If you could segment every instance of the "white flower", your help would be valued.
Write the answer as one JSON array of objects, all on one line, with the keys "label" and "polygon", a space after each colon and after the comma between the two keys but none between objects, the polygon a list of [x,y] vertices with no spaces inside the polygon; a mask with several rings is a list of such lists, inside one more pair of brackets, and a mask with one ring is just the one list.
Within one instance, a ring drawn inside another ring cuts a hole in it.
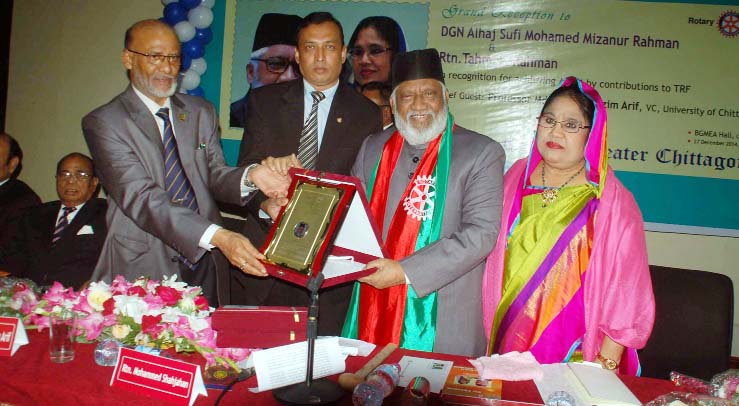
[{"label": "white flower", "polygon": [[149,342],[149,335],[142,332],[141,332],[136,335],[136,336],[134,340],[137,345],[147,345]]},{"label": "white flower", "polygon": [[188,321],[191,329],[196,332],[200,331],[206,328],[208,328],[208,322],[204,319],[188,316]]},{"label": "white flower", "polygon": [[124,338],[130,333],[131,329],[131,327],[127,325],[116,324],[111,328],[111,332],[114,337],[119,340]]},{"label": "white flower", "polygon": [[140,324],[142,320],[142,316],[148,313],[148,307],[145,301],[141,298],[137,296],[129,296],[120,295],[114,296],[115,304],[115,308],[114,313],[132,317],[136,323]]},{"label": "white flower", "polygon": [[178,290],[179,291],[183,291],[187,286],[188,285],[184,282],[178,282],[176,281],[177,277],[177,275],[175,274],[168,277],[166,277],[161,281],[161,285],[164,286],[170,287]]},{"label": "white flower", "polygon": [[184,315],[180,310],[174,307],[168,307],[161,310],[162,316],[162,322],[169,323],[176,323],[179,319],[180,316]]},{"label": "white flower", "polygon": [[88,303],[94,310],[99,312],[103,310],[103,303],[113,296],[109,287],[104,283],[92,282],[88,289],[88,293],[86,299]]},{"label": "white flower", "polygon": [[187,313],[189,314],[194,312],[197,308],[192,297],[188,297],[184,296],[178,301],[178,307],[183,311],[181,312]]}]

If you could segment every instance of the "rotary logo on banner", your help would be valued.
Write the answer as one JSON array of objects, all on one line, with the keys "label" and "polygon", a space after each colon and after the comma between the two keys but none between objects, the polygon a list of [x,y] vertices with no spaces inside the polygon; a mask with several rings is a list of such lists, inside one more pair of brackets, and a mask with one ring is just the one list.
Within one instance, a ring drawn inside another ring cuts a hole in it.
[{"label": "rotary logo on banner", "polygon": [[436,179],[432,176],[419,176],[415,178],[413,188],[409,194],[405,199],[403,205],[405,211],[416,220],[421,221],[431,219],[434,209],[434,198],[436,191]]}]

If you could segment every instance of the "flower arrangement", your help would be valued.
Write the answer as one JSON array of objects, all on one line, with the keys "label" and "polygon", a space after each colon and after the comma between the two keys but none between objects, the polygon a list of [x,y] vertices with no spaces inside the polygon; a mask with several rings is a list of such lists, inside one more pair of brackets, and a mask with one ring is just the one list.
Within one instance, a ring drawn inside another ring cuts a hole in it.
[{"label": "flower arrangement", "polygon": [[211,327],[210,309],[200,287],[190,287],[183,282],[178,282],[176,274],[159,282],[142,277],[132,282],[127,281],[120,275],[109,284],[102,282],[92,282],[86,289],[76,292],[71,288],[65,288],[56,281],[34,306],[28,305],[22,310],[29,323],[41,329],[49,327],[49,314],[65,311],[75,311],[78,320],[75,331],[78,343],[112,338],[126,345],[142,345],[165,349],[173,348],[178,352],[199,352],[206,360],[207,365],[219,363],[239,370],[236,363],[247,358],[250,351],[246,349],[216,348],[215,333]]},{"label": "flower arrangement", "polygon": [[35,284],[31,281],[12,277],[4,277],[0,279],[0,316],[17,317],[23,319],[26,325],[29,323],[27,315],[35,308],[38,302],[39,290]]}]

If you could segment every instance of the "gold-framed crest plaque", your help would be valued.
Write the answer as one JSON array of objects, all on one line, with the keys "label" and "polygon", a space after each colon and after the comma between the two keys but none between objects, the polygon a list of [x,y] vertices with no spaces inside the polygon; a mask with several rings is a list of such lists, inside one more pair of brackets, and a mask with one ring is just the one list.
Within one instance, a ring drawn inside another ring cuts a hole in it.
[{"label": "gold-framed crest plaque", "polygon": [[296,184],[291,198],[276,226],[273,236],[264,254],[268,261],[281,266],[306,275],[310,274],[312,265],[315,261],[317,252],[327,236],[327,232],[335,214],[344,191],[341,187],[337,187],[333,185],[317,184],[300,179]]}]

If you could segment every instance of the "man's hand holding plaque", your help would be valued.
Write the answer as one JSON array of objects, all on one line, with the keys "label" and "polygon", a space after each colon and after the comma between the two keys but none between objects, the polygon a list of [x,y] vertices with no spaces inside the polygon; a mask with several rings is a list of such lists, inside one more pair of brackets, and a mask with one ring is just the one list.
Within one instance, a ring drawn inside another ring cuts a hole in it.
[{"label": "man's hand holding plaque", "polygon": [[381,258],[369,262],[364,269],[371,269],[376,268],[376,272],[370,275],[359,279],[359,282],[366,283],[377,289],[382,289],[398,285],[406,284],[406,276],[402,266],[399,262],[391,259]]}]

